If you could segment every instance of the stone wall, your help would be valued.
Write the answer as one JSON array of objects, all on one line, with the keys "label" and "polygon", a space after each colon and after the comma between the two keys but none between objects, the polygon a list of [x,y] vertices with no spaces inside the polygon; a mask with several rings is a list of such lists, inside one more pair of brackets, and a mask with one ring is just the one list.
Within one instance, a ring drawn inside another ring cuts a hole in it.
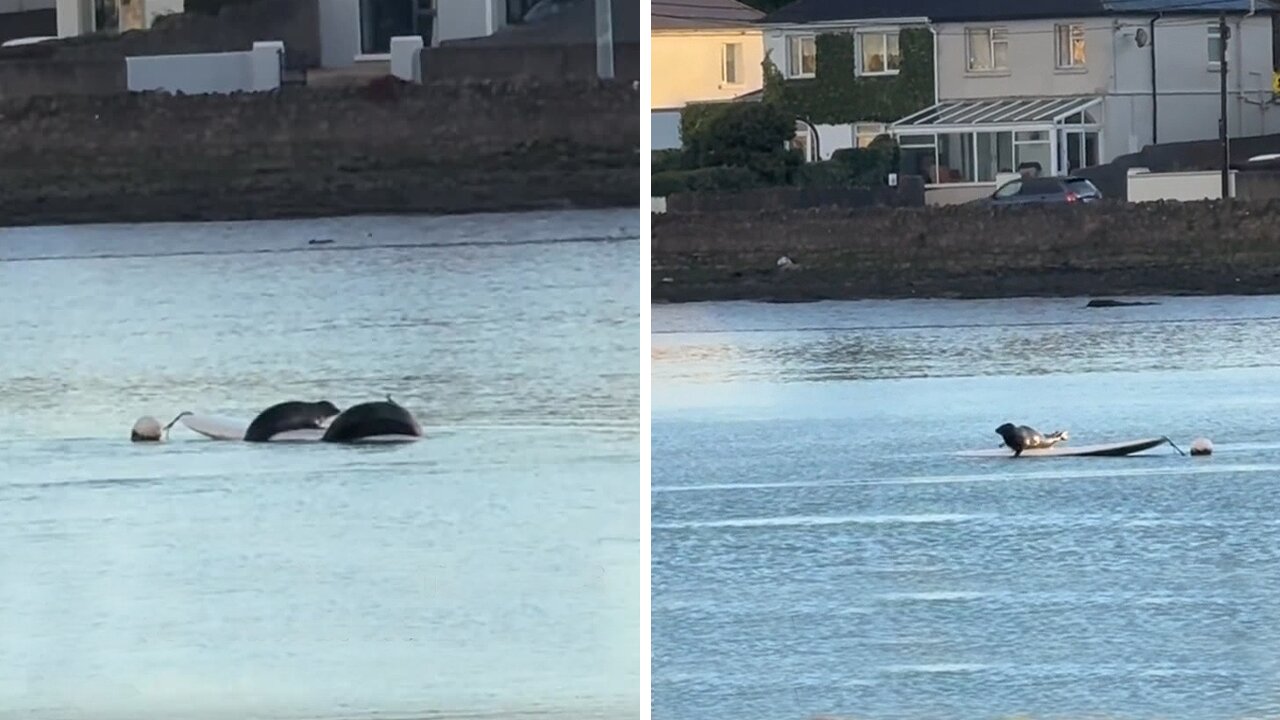
[{"label": "stone wall", "polygon": [[33,99],[0,103],[0,225],[56,222],[274,217],[363,212],[460,212],[570,206],[627,206],[639,203],[639,95],[630,85],[589,83],[550,85],[460,84],[417,86],[384,80],[360,89],[287,88],[279,92],[213,96],[123,95]]},{"label": "stone wall", "polygon": [[[963,206],[917,209],[815,210],[656,215],[653,219],[652,286],[654,302],[742,299],[790,301],[884,297],[987,297],[1280,292],[1280,242],[1276,242],[1280,203],[1239,203],[1201,202],[1030,208],[998,210]],[[777,263],[784,255],[795,264],[783,269]]]},{"label": "stone wall", "polygon": [[898,187],[850,188],[802,188],[778,187],[750,189],[737,192],[693,192],[672,194],[666,198],[666,210],[673,213],[692,212],[787,210],[828,207],[848,208],[891,207],[922,207],[925,203],[925,190],[922,178],[904,175]]},{"label": "stone wall", "polygon": [[[597,76],[597,49],[595,44],[502,46],[483,44],[456,43],[425,49],[421,54],[422,76],[427,82],[463,77],[506,78],[536,78],[547,80],[576,77],[581,78],[593,78]],[[617,80],[636,81],[640,76],[640,49],[638,44],[617,44],[614,49],[614,75]]]}]

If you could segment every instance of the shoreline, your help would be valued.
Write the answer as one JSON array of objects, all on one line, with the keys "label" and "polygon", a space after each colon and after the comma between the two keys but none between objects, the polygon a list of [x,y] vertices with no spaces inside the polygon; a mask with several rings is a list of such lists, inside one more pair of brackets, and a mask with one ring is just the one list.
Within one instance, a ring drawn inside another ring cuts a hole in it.
[{"label": "shoreline", "polygon": [[19,207],[15,210],[11,203],[0,204],[0,230],[47,227],[74,227],[98,225],[273,221],[420,216],[447,217],[492,214],[515,214],[562,211],[619,210],[635,209],[640,214],[636,199],[616,197],[560,199],[554,198],[537,201],[463,204],[444,204],[437,202],[389,203],[375,199],[367,203],[351,202],[349,198],[336,202],[311,201],[304,203],[267,203],[243,197],[238,202],[206,203],[200,196],[192,195],[161,208],[140,209],[111,202],[111,197],[104,197],[87,206],[69,197],[64,208],[55,203],[39,203],[34,207]]},{"label": "shoreline", "polygon": [[817,209],[754,212],[724,211],[653,216],[651,284],[653,304],[725,301],[804,303],[828,300],[1071,298],[1122,298],[1145,296],[1263,295],[1280,293],[1280,246],[1274,239],[1280,203],[1209,202],[1113,204],[1095,207],[1042,207],[999,210],[961,206],[902,209]]}]

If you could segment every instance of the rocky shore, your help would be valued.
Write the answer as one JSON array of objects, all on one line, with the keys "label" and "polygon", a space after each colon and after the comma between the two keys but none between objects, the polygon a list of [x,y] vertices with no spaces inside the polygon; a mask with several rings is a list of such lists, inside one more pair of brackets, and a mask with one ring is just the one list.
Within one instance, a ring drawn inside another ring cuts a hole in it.
[{"label": "rocky shore", "polygon": [[422,86],[382,81],[364,88],[287,88],[279,92],[212,96],[123,95],[33,99],[0,104],[0,225],[284,218],[374,213],[458,213],[580,207],[635,207],[639,201],[639,92],[629,84],[528,85],[481,83]]},{"label": "rocky shore", "polygon": [[970,207],[899,209],[689,213],[653,216],[652,295],[654,303],[729,300],[800,302],[834,299],[1061,297],[1204,294],[1280,294],[1280,242],[1276,242],[1280,204],[1206,203],[1109,204],[1092,207],[1055,207],[1000,210]]}]

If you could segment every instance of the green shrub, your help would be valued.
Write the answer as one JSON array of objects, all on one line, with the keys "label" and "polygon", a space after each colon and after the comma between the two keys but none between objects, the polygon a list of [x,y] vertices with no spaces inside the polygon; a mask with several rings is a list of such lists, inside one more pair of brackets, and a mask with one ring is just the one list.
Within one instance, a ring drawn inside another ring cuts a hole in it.
[{"label": "green shrub", "polygon": [[652,152],[652,172],[655,173],[687,169],[683,150],[679,149],[671,149],[667,150],[656,150]]},{"label": "green shrub", "polygon": [[755,171],[742,167],[709,167],[689,170],[671,170],[653,173],[651,177],[651,192],[653,197],[662,197],[681,192],[709,192],[736,191],[756,187],[761,184]]},{"label": "green shrub", "polygon": [[795,135],[795,119],[789,114],[775,105],[762,103],[717,103],[686,106],[681,115],[681,134],[687,159],[699,167],[730,166],[749,166],[749,159],[755,155],[773,155],[779,153]]}]

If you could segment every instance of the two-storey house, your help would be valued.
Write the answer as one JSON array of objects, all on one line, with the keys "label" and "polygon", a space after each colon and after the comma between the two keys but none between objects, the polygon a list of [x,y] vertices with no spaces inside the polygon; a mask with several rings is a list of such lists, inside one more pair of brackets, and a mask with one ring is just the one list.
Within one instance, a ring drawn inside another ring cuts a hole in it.
[{"label": "two-storey house", "polygon": [[[1275,4],[1267,0],[1042,0],[1036,3],[987,0],[800,0],[767,17],[766,43],[783,51],[782,75],[792,83],[823,65],[816,52],[821,34],[833,27],[853,38],[855,62],[850,74],[903,73],[907,63],[894,36],[923,23],[933,39],[931,67],[935,85],[935,100],[891,120],[884,127],[902,146],[903,171],[923,175],[931,188],[931,201],[957,201],[988,193],[999,175],[1032,166],[1044,174],[1060,174],[1105,162],[1153,143],[1217,138],[1220,109],[1220,13],[1227,15],[1227,128],[1231,136],[1255,135],[1280,130],[1273,92]],[[863,119],[883,117],[882,111],[866,103],[839,108],[852,135],[858,133]]]}]

